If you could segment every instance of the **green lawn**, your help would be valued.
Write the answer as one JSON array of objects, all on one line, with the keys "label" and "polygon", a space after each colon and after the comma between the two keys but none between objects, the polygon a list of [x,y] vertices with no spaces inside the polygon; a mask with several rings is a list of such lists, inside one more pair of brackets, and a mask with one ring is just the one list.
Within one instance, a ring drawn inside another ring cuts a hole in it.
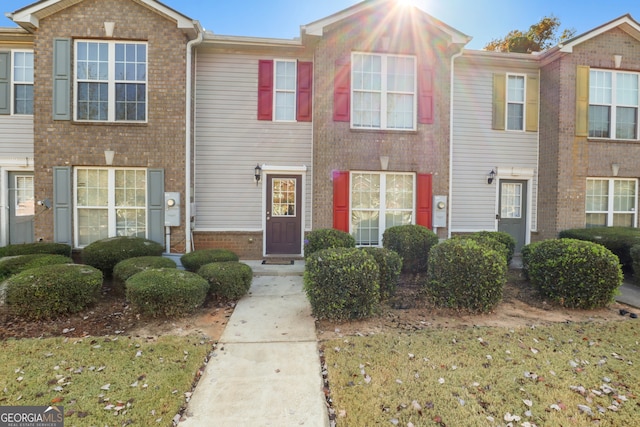
[{"label": "green lawn", "polygon": [[335,339],[323,343],[331,392],[338,427],[383,425],[464,427],[469,426],[636,426],[640,417],[640,320],[627,319],[622,321],[560,324],[533,328],[508,329],[500,328],[432,329],[413,333],[387,333],[370,336]]},{"label": "green lawn", "polygon": [[63,405],[65,413],[65,426],[119,426],[131,424],[141,426],[170,426],[172,420],[184,404],[191,391],[193,382],[212,347],[211,342],[195,336],[183,337],[167,336],[154,340],[135,339],[122,336],[116,337],[62,338],[8,340],[2,342],[0,354],[0,406]]}]

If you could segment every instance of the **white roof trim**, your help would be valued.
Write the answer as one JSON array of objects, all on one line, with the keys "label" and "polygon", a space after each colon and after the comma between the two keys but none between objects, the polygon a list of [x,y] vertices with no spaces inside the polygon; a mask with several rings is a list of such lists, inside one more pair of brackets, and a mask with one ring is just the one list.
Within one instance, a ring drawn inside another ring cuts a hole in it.
[{"label": "white roof trim", "polygon": [[558,46],[561,52],[572,53],[574,47],[590,39],[598,36],[614,28],[619,27],[633,37],[640,40],[640,25],[629,15],[625,15],[586,33]]}]

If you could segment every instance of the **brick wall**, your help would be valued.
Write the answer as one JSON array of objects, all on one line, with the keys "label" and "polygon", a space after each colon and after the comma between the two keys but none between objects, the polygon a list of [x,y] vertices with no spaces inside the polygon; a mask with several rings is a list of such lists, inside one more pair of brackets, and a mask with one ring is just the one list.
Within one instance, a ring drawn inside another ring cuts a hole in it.
[{"label": "brick wall", "polygon": [[[86,0],[42,20],[35,36],[35,75],[34,96],[37,101],[34,108],[35,196],[37,200],[53,197],[52,167],[57,166],[105,166],[104,149],[115,150],[114,167],[164,168],[165,173],[165,191],[181,192],[181,205],[185,206],[184,194],[185,146],[185,86],[186,36],[176,28],[176,24],[129,0]],[[116,22],[113,40],[148,41],[148,124],[132,124],[75,123],[71,121],[52,121],[52,53],[53,39],[59,37],[98,39],[104,37],[104,21]],[[35,218],[35,238],[53,239],[53,213],[49,211]],[[184,251],[185,228],[183,223],[181,227],[172,227],[172,245],[175,251]]]},{"label": "brick wall", "polygon": [[262,259],[263,247],[263,232],[194,232],[193,238],[195,250],[208,249],[227,249],[232,251],[237,254],[242,259],[250,260],[251,259]]},{"label": "brick wall", "polygon": [[[314,91],[314,163],[313,228],[331,227],[333,223],[333,193],[332,172],[352,170],[380,170],[380,156],[389,156],[389,171],[415,172],[433,174],[433,194],[448,194],[450,95],[450,56],[452,52],[447,53],[446,43],[436,35],[430,33],[426,27],[414,28],[407,22],[397,25],[386,17],[356,17],[351,21],[338,24],[328,30],[318,44],[315,52]],[[434,124],[418,124],[416,132],[351,130],[348,122],[333,122],[333,93],[336,59],[341,58],[349,60],[351,52],[375,52],[417,55],[418,64],[427,63],[433,68],[435,76],[434,91],[435,103]],[[384,49],[381,40],[387,36],[390,40],[388,49]],[[446,229],[440,229],[441,233],[446,237]]]},{"label": "brick wall", "polygon": [[614,69],[614,54],[623,55],[621,70],[640,72],[640,59],[636,52],[640,47],[640,43],[623,31],[617,28],[574,47],[573,53],[565,55],[542,68],[541,75],[540,158],[540,177],[538,229],[540,238],[554,238],[560,230],[585,226],[585,203],[586,181],[587,177],[612,177],[611,163],[618,163],[620,167],[619,177],[639,178],[638,166],[640,162],[640,146],[637,142],[606,140],[598,140],[575,136],[575,113],[576,109],[575,86],[576,66],[587,65],[593,68]]}]

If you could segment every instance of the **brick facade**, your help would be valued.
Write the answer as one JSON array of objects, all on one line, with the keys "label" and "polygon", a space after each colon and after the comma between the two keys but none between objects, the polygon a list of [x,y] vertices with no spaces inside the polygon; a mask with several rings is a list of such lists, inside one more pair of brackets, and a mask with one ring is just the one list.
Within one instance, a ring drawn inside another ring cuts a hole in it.
[{"label": "brick facade", "polygon": [[[34,96],[36,100],[34,115],[35,188],[37,200],[53,199],[53,186],[52,167],[57,166],[105,166],[104,150],[110,149],[115,151],[113,167],[163,168],[165,173],[165,191],[181,192],[181,205],[185,207],[185,132],[186,44],[188,40],[184,33],[177,28],[176,24],[143,6],[129,0],[86,0],[43,19],[35,33],[34,51],[35,55],[35,75]],[[148,122],[143,124],[85,123],[52,120],[52,47],[54,38],[69,38],[104,39],[104,21],[115,22],[114,38],[106,40],[121,40],[146,41],[148,45],[148,117]],[[53,212],[49,211],[35,218],[35,237],[49,241],[53,239]],[[185,220],[180,226],[171,228],[172,251],[181,252],[185,250]]]},{"label": "brick facade", "polygon": [[541,68],[540,148],[540,178],[538,227],[539,239],[553,238],[564,229],[585,227],[585,208],[586,180],[591,177],[612,177],[611,163],[620,164],[619,177],[638,178],[638,164],[640,160],[640,144],[636,141],[599,140],[575,136],[576,108],[576,69],[580,64],[600,69],[614,69],[614,53],[623,56],[621,71],[640,72],[640,57],[635,53],[640,47],[639,41],[617,27],[607,32],[587,40],[575,46],[572,53],[561,56]]},{"label": "brick facade", "polygon": [[[443,37],[420,21],[403,22],[400,16],[389,19],[394,13],[384,9],[367,16],[354,16],[348,20],[342,21],[325,30],[324,35],[316,47],[314,62],[315,67],[314,137],[313,151],[314,167],[313,223],[314,229],[332,227],[333,221],[333,171],[380,171],[380,156],[389,156],[388,171],[427,173],[433,175],[433,194],[448,194],[449,187],[450,59],[455,50]],[[418,124],[415,132],[397,131],[351,130],[349,122],[333,122],[333,92],[336,60],[340,59],[349,61],[351,52],[371,52],[416,55],[418,64],[428,64],[434,73],[434,124]],[[388,47],[382,45],[384,37],[390,40]],[[438,231],[446,236],[446,228]]]}]

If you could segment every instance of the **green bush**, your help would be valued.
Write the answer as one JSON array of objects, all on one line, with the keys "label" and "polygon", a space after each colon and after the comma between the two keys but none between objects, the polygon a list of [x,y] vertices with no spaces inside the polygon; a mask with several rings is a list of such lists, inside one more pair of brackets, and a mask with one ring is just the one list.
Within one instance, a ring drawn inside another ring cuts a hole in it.
[{"label": "green bush", "polygon": [[55,254],[70,257],[71,255],[71,246],[66,244],[45,242],[37,242],[35,243],[17,244],[0,247],[0,257],[35,254]]},{"label": "green bush", "polygon": [[398,284],[402,268],[402,258],[395,252],[385,248],[370,247],[361,249],[373,256],[378,265],[379,272],[380,299],[384,300],[388,299],[394,295]]},{"label": "green bush", "polygon": [[529,281],[529,273],[528,273],[530,261],[532,254],[535,250],[536,246],[542,242],[538,241],[539,242],[533,242],[527,245],[523,246],[521,251],[522,263],[522,271],[525,278]]},{"label": "green bush", "polygon": [[73,260],[68,256],[48,254],[32,254],[0,258],[0,281],[8,277],[28,269],[47,265],[60,264],[73,264]]},{"label": "green bush", "polygon": [[503,255],[471,239],[449,239],[435,246],[431,251],[429,258],[427,280],[425,285],[428,292],[438,306],[467,309],[476,312],[488,312],[501,301],[506,280],[507,266]]},{"label": "green bush", "polygon": [[216,262],[239,261],[238,255],[231,251],[226,249],[205,249],[203,250],[197,250],[183,255],[180,259],[183,266],[187,271],[196,272],[204,265]]},{"label": "green bush", "polygon": [[617,255],[621,264],[625,267],[631,267],[632,263],[630,252],[631,247],[640,243],[640,229],[627,227],[594,227],[592,228],[585,228],[564,230],[559,233],[559,238],[568,238],[589,241],[603,245],[612,252]]},{"label": "green bush", "polygon": [[528,256],[528,273],[531,283],[538,289],[542,296],[549,298],[565,307],[587,309],[603,307],[612,302],[623,279],[621,268],[618,258],[609,250],[603,246],[592,242],[573,239],[562,238],[543,241],[538,243]]},{"label": "green bush", "polygon": [[513,257],[515,251],[516,241],[509,233],[497,231],[481,231],[473,233],[473,235],[478,236],[485,236],[500,242],[507,248],[507,263],[509,264]]},{"label": "green bush", "polygon": [[110,276],[115,265],[119,262],[126,259],[143,256],[160,256],[164,249],[162,245],[156,242],[142,238],[121,236],[104,239],[91,243],[82,250],[81,255],[84,264],[90,265],[102,271],[105,275]]},{"label": "green bush", "polygon": [[379,268],[374,258],[364,251],[354,248],[331,248],[317,251],[307,256],[304,277],[304,289],[311,305],[313,314],[318,318],[324,318],[337,320],[365,318],[373,314],[379,303],[380,298],[379,287]]},{"label": "green bush", "polygon": [[337,229],[328,228],[326,229],[317,229],[308,233],[305,242],[304,253],[305,257],[310,255],[319,250],[325,249],[342,247],[347,248],[353,248],[356,246],[354,237],[348,233]]},{"label": "green bush", "polygon": [[38,267],[23,271],[7,279],[4,283],[6,295],[6,303],[13,314],[30,319],[45,319],[81,311],[96,301],[103,283],[103,276],[100,271],[87,265],[71,264],[56,264]]},{"label": "green bush", "polygon": [[228,299],[238,299],[247,293],[252,283],[253,273],[251,267],[246,264],[235,261],[210,263],[203,266],[198,270],[198,274],[208,281],[210,287],[208,293]]},{"label": "green bush", "polygon": [[140,257],[131,258],[118,262],[113,269],[113,276],[117,281],[124,282],[136,273],[153,268],[157,269],[160,268],[177,268],[176,263],[171,259],[160,256],[144,256]]},{"label": "green bush", "polygon": [[633,277],[636,284],[640,285],[640,245],[633,245],[630,250],[630,255],[632,259],[632,266],[634,274]]},{"label": "green bush", "polygon": [[386,229],[383,235],[383,247],[394,251],[399,254],[403,262],[402,271],[406,273],[417,273],[426,272],[430,248],[438,244],[438,237],[434,232],[423,226],[417,225],[402,225],[391,227]]},{"label": "green bush", "polygon": [[149,269],[138,273],[130,277],[125,283],[127,298],[140,313],[151,316],[178,317],[192,313],[204,303],[209,287],[206,280],[194,273],[173,268],[162,268],[160,269]]},{"label": "green bush", "polygon": [[457,235],[453,236],[453,239],[463,239],[472,240],[487,248],[495,251],[502,255],[504,259],[506,264],[508,265],[509,255],[509,250],[507,246],[500,241],[486,234],[478,234],[474,233],[472,234],[465,234]]}]

